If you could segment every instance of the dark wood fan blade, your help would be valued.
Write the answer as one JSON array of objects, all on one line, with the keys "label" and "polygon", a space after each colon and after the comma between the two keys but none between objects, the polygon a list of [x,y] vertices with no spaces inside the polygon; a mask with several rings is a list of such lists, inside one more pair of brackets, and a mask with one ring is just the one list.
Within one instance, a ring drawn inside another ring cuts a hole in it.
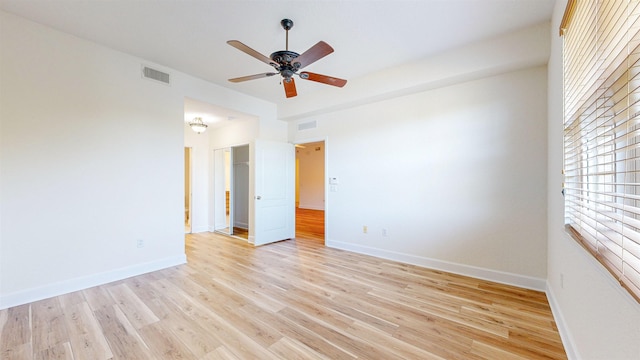
[{"label": "dark wood fan blade", "polygon": [[322,41],[320,41],[309,49],[293,60],[293,64],[300,63],[299,69],[309,65],[314,62],[328,55],[334,51],[332,47],[326,43]]},{"label": "dark wood fan blade", "polygon": [[269,65],[273,66],[277,66],[270,58],[265,56],[253,49],[237,40],[230,40],[226,42],[232,46],[245,53]]},{"label": "dark wood fan blade", "polygon": [[347,82],[347,80],[342,79],[334,77],[324,75],[308,72],[301,72],[299,76],[303,79],[309,80],[326,84],[339,87],[343,87]]},{"label": "dark wood fan blade", "polygon": [[283,83],[285,91],[286,97],[288,98],[295,97],[297,94],[295,83],[293,78],[288,78],[290,79],[283,79]]},{"label": "dark wood fan blade", "polygon": [[236,83],[251,80],[263,78],[272,76],[277,75],[277,73],[273,73],[269,72],[270,73],[264,73],[246,76],[236,78],[228,79],[228,81]]}]

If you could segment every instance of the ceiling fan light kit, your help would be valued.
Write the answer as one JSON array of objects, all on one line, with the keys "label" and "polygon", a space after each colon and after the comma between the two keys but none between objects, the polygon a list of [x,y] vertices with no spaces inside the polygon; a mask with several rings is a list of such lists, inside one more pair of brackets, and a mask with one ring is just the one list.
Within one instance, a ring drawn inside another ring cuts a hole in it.
[{"label": "ceiling fan light kit", "polygon": [[249,55],[273,67],[278,72],[269,72],[229,79],[229,81],[234,83],[268,77],[279,74],[283,79],[282,83],[284,87],[286,98],[295,97],[297,93],[293,76],[295,75],[304,80],[308,80],[338,87],[343,87],[347,82],[347,80],[320,74],[308,72],[298,72],[304,67],[328,55],[334,51],[332,47],[323,41],[320,41],[303,53],[299,54],[288,49],[288,32],[293,26],[293,21],[289,19],[283,19],[280,24],[286,32],[286,49],[274,52],[268,57],[265,56],[237,40],[231,40],[227,41],[228,44]]}]

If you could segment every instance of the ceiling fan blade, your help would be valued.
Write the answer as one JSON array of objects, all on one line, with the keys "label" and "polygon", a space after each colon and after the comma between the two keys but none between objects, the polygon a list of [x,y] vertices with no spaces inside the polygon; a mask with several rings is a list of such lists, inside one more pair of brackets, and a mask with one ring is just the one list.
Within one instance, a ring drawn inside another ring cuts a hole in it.
[{"label": "ceiling fan blade", "polygon": [[347,82],[347,80],[342,79],[334,77],[324,75],[308,72],[300,72],[300,78],[326,84],[339,87],[343,87]]},{"label": "ceiling fan blade", "polygon": [[265,56],[253,49],[237,40],[230,40],[226,42],[232,46],[245,53],[269,65],[273,66],[277,65],[270,58]]},{"label": "ceiling fan blade", "polygon": [[287,98],[295,97],[297,94],[295,83],[294,79],[292,78],[286,79],[286,77],[283,81],[285,92]]},{"label": "ceiling fan blade", "polygon": [[236,78],[228,79],[228,81],[236,83],[251,80],[263,78],[273,76],[278,74],[269,72],[268,73],[264,73],[246,76]]},{"label": "ceiling fan blade", "polygon": [[319,41],[319,42],[293,60],[293,64],[300,63],[299,69],[309,65],[314,62],[328,55],[334,51],[332,47],[323,41]]}]

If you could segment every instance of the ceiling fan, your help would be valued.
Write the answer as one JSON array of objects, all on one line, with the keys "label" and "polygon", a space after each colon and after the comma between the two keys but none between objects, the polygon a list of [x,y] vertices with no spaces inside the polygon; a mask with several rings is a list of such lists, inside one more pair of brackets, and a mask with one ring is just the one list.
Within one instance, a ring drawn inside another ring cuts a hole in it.
[{"label": "ceiling fan", "polygon": [[296,75],[303,79],[317,82],[339,87],[343,87],[347,82],[346,80],[334,77],[305,71],[298,72],[303,68],[332,53],[334,49],[324,41],[320,41],[303,53],[299,54],[288,49],[288,32],[293,26],[293,21],[289,19],[283,19],[280,23],[286,32],[286,50],[276,51],[267,57],[237,40],[231,40],[227,41],[228,44],[249,55],[273,67],[277,72],[269,72],[229,79],[229,81],[235,83],[268,77],[280,74],[282,77],[286,98],[297,96],[296,88],[293,76]]}]

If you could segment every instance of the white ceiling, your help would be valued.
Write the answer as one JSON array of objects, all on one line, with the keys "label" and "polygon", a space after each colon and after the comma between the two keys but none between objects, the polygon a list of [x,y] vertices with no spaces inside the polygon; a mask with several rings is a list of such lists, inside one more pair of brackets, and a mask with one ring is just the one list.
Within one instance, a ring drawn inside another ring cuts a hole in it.
[{"label": "white ceiling", "polygon": [[189,98],[185,98],[184,105],[185,110],[184,117],[185,122],[189,122],[198,117],[202,118],[203,122],[207,124],[209,129],[223,127],[232,122],[237,123],[242,121],[246,121],[251,119],[255,119],[255,116],[239,112],[226,108]]},{"label": "white ceiling", "polygon": [[[550,20],[555,0],[397,0],[375,1],[353,0],[288,1],[270,0],[253,1],[239,0],[151,0],[147,1],[119,0],[0,0],[0,9],[54,28],[243,93],[276,103],[287,102],[278,76],[238,83],[230,83],[226,79],[272,71],[271,67],[226,44],[226,40],[238,40],[266,56],[285,47],[285,33],[279,21],[287,17],[294,21],[294,27],[289,32],[289,50],[302,53],[321,39],[331,45],[335,52],[309,66],[305,70],[351,80],[431,56],[442,51]],[[320,89],[326,89],[327,85],[296,79],[299,98]]]}]

